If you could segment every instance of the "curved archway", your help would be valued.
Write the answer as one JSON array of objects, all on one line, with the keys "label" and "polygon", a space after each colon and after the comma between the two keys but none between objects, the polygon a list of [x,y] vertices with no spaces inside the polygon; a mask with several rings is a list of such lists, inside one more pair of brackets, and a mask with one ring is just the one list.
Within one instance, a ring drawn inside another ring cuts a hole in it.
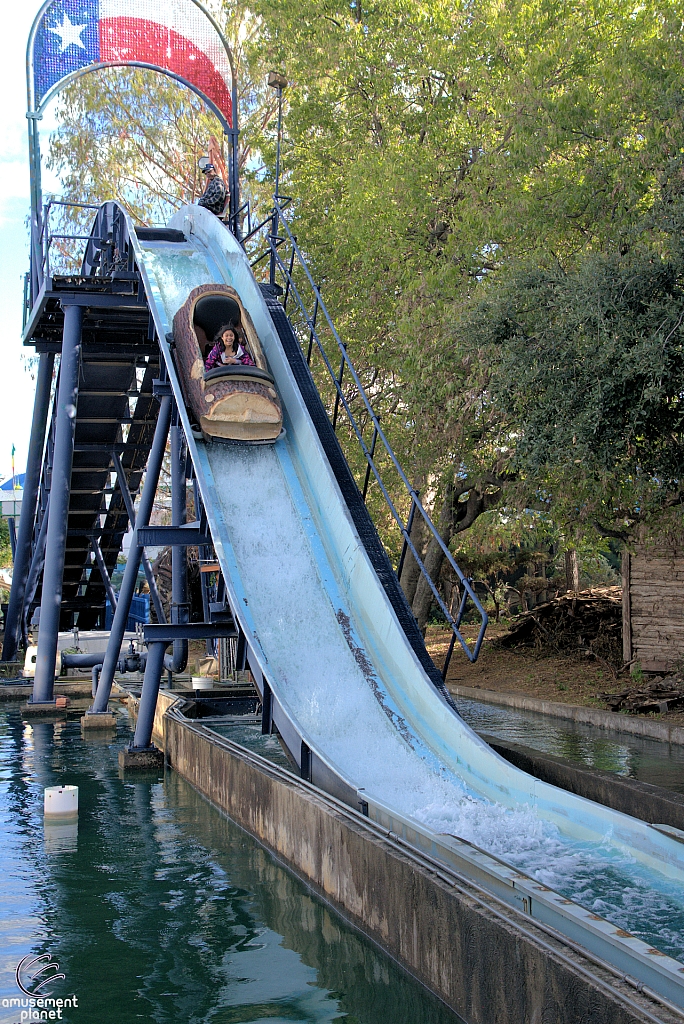
[{"label": "curved archway", "polygon": [[239,202],[238,159],[237,86],[234,59],[229,45],[215,19],[199,0],[134,0],[72,0],[46,0],[33,22],[27,44],[27,117],[29,121],[29,152],[31,181],[32,289],[38,286],[42,199],[39,123],[48,104],[66,86],[88,73],[111,67],[137,67],[161,73],[194,92],[217,117],[231,143],[229,168],[230,214],[234,225]]}]

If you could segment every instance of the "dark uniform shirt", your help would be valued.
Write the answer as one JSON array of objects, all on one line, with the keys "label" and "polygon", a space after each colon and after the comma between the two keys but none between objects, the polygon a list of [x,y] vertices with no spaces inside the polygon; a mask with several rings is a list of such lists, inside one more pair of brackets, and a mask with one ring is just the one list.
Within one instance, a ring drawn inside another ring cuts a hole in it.
[{"label": "dark uniform shirt", "polygon": [[208,182],[206,189],[198,201],[198,205],[206,208],[219,217],[223,213],[226,203],[228,192],[226,185],[220,177],[216,176]]}]

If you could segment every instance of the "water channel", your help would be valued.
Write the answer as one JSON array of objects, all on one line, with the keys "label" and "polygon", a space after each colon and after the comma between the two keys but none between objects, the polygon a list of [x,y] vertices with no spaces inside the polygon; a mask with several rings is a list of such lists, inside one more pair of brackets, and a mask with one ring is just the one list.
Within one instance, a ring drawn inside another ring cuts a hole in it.
[{"label": "water channel", "polygon": [[646,739],[633,735],[606,730],[525,710],[516,709],[464,698],[456,698],[455,702],[464,720],[476,731],[508,742],[520,744],[576,762],[663,787],[671,791],[684,794],[684,746]]},{"label": "water channel", "polygon": [[[207,802],[174,772],[120,776],[116,754],[128,739],[128,719],[120,714],[117,738],[83,740],[78,721],[23,723],[17,705],[0,707],[0,1023],[18,1023],[21,1011],[4,1002],[20,996],[14,970],[24,956],[50,953],[65,978],[52,984],[55,997],[77,996],[77,1007],[62,1010],[62,1019],[74,1024],[136,1024],[140,1021],[227,1024],[458,1024],[459,1019],[362,936],[348,926],[251,838]],[[45,825],[42,806],[43,787],[60,783],[79,785],[80,811],[78,825]]]}]

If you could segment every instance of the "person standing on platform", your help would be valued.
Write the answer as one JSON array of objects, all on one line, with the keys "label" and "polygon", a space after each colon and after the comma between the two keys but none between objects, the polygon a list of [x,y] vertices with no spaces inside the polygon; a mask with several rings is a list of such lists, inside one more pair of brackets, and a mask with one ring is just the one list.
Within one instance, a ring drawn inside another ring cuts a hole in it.
[{"label": "person standing on platform", "polygon": [[207,209],[218,217],[221,217],[225,209],[228,197],[228,189],[224,182],[218,174],[215,167],[212,163],[208,163],[202,168],[202,172],[205,176],[206,186],[204,191],[197,204]]}]

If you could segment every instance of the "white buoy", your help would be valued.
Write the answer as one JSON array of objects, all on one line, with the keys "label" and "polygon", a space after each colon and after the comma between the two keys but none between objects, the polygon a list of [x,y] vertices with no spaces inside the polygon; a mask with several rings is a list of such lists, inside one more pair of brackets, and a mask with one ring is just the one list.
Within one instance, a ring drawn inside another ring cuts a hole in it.
[{"label": "white buoy", "polygon": [[49,787],[44,790],[44,816],[52,820],[63,820],[69,818],[74,818],[78,816],[78,787],[72,785]]},{"label": "white buoy", "polygon": [[192,690],[210,690],[214,688],[215,680],[209,676],[192,676]]}]

